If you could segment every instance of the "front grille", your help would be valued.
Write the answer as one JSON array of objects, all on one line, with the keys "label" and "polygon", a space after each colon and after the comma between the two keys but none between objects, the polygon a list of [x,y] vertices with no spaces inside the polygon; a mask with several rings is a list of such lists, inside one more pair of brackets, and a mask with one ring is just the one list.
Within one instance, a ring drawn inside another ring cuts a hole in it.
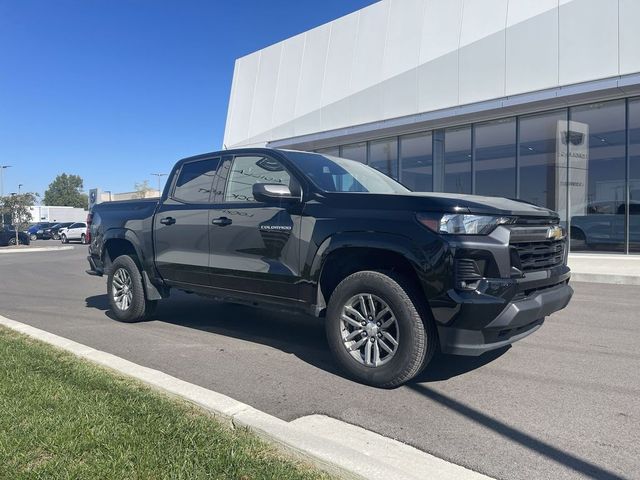
[{"label": "front grille", "polygon": [[565,240],[546,240],[548,241],[526,242],[513,243],[512,246],[516,248],[520,262],[520,266],[513,265],[525,272],[548,269],[560,265],[564,262],[565,244]]}]

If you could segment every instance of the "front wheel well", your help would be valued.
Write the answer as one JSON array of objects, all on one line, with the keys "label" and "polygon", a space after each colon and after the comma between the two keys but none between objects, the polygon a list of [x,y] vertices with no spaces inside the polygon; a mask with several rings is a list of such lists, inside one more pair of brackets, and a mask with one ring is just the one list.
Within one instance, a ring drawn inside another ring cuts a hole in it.
[{"label": "front wheel well", "polygon": [[324,261],[319,282],[319,292],[321,296],[319,308],[324,309],[337,285],[348,276],[356,272],[369,270],[376,271],[389,271],[400,274],[412,283],[418,291],[422,292],[418,275],[409,260],[401,254],[393,251],[377,248],[345,247],[331,252]]}]

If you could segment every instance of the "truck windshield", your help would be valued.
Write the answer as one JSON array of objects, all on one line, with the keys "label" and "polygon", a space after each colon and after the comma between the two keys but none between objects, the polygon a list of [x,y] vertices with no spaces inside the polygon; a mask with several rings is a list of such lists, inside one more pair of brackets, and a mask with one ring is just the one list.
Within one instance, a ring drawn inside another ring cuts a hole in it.
[{"label": "truck windshield", "polygon": [[329,192],[357,192],[380,193],[408,193],[408,189],[386,175],[373,168],[356,161],[325,155],[290,151],[286,154],[319,189]]}]

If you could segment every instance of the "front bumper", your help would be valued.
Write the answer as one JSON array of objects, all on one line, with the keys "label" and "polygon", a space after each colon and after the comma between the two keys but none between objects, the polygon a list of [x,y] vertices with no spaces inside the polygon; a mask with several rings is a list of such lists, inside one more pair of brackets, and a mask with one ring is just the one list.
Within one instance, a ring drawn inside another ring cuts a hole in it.
[{"label": "front bumper", "polygon": [[[566,281],[560,284],[525,297],[519,300],[508,303],[502,312],[482,329],[471,329],[455,327],[438,326],[441,349],[444,353],[473,356],[477,356],[489,351],[503,347],[523,338],[536,331],[542,325],[545,317],[566,307],[573,294],[573,290]],[[467,302],[466,307],[472,307]]]},{"label": "front bumper", "polygon": [[[532,234],[539,234],[540,227],[529,228],[517,226],[516,228],[499,227],[490,235],[481,237],[459,236],[448,239],[452,251],[451,268],[451,280],[436,298],[430,299],[430,305],[439,334],[441,350],[446,353],[475,356],[510,344],[536,331],[542,325],[545,317],[566,307],[574,292],[569,285],[570,271],[566,264],[566,243],[559,254],[542,242],[520,249],[523,233],[534,239],[526,241],[539,242]],[[527,261],[552,258],[554,263],[546,267],[528,263],[526,271],[522,265],[523,257]],[[474,260],[479,268],[472,273],[477,280],[466,284],[459,280],[469,278],[468,259]],[[557,243],[552,245],[555,250]],[[547,227],[542,227],[544,233]]]}]

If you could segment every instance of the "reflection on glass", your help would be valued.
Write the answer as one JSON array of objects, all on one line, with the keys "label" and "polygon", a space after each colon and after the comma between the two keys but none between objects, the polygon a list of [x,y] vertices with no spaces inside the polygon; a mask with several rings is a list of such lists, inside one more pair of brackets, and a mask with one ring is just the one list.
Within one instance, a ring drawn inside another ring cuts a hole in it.
[{"label": "reflection on glass", "polygon": [[428,192],[433,191],[433,168],[432,145],[432,136],[431,132],[400,136],[401,170],[401,180],[403,184],[413,191],[421,191]]},{"label": "reflection on glass", "polygon": [[625,187],[625,163],[626,141],[625,118],[625,101],[621,100],[571,108],[568,132],[562,138],[568,146],[569,196],[571,219],[571,245],[573,251],[586,250],[624,251],[626,194]]},{"label": "reflection on glass", "polygon": [[369,154],[368,165],[397,180],[398,172],[398,148],[397,137],[393,138],[373,141],[369,143]]},{"label": "reflection on glass", "polygon": [[515,183],[516,177],[516,124],[515,117],[491,122],[475,125],[475,194],[482,195],[500,196],[514,199],[516,195]]},{"label": "reflection on glass", "polygon": [[336,147],[331,147],[319,149],[316,150],[317,153],[325,154],[326,155],[339,157],[340,155],[339,146],[334,146]]},{"label": "reflection on glass", "polygon": [[567,131],[567,111],[563,110],[519,117],[519,140],[520,158],[519,162],[520,178],[520,199],[557,211],[560,215],[561,223],[566,226],[566,150],[566,144],[560,140],[561,131]]},{"label": "reflection on glass", "polygon": [[630,201],[629,206],[629,251],[640,252],[640,97],[629,101],[629,123],[628,127],[629,137],[629,197]]},{"label": "reflection on glass", "polygon": [[445,130],[444,177],[444,192],[465,193],[469,194],[472,192],[471,179],[471,126],[465,126],[467,127],[453,128]]},{"label": "reflection on glass", "polygon": [[348,145],[344,145],[340,147],[340,157],[358,161],[362,163],[366,163],[367,155],[367,147],[366,142],[357,143]]}]

